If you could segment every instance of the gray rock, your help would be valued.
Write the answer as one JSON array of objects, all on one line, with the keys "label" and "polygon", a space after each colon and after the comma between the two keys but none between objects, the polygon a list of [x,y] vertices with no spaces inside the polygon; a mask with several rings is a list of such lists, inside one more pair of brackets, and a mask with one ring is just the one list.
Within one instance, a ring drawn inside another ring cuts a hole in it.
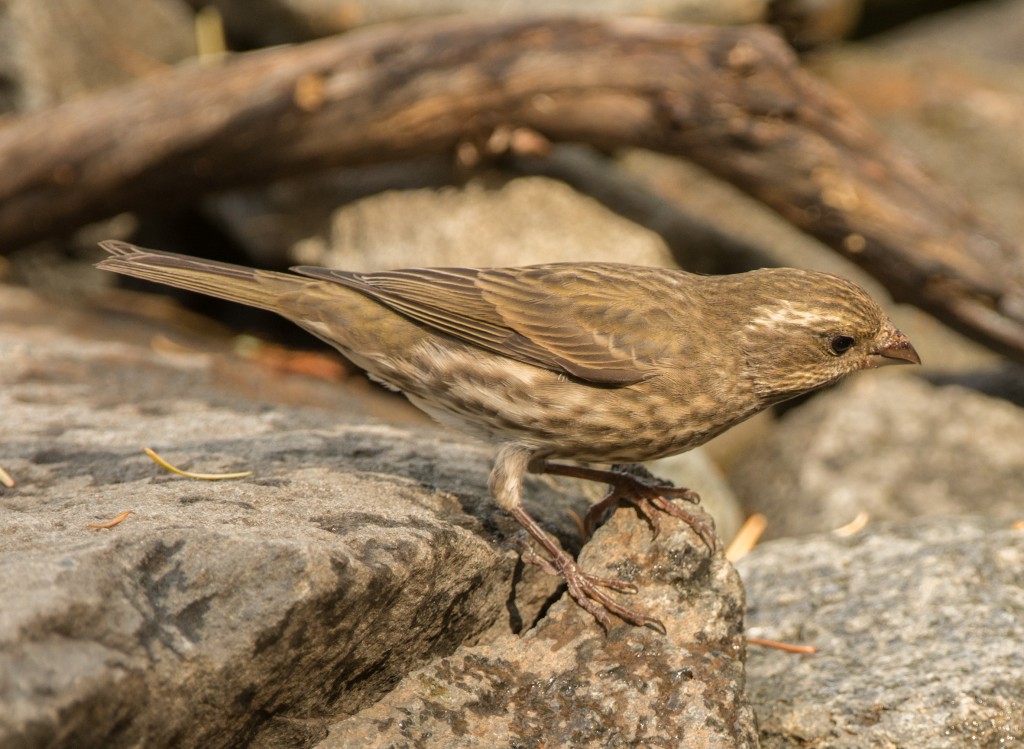
[{"label": "gray rock", "polygon": [[846,539],[822,535],[801,539],[783,539],[761,545],[738,564],[748,595],[748,635],[818,646],[817,655],[805,656],[751,646],[748,661],[748,689],[758,716],[763,749],[802,746],[854,749],[882,747],[926,747],[933,749],[1015,746],[1024,740],[1024,596],[1021,574],[1024,564],[1024,533],[988,519],[962,518],[925,518],[898,524],[886,524]]},{"label": "gray rock", "polygon": [[[1024,63],[1024,2],[1020,0],[989,0],[982,3],[968,3],[917,19],[882,36],[878,40],[885,49],[912,52],[922,57],[929,56],[934,60],[938,54],[942,59],[959,58],[979,58],[993,62],[1017,65]],[[881,0],[870,0],[876,5]]]},{"label": "gray rock", "polygon": [[765,513],[769,521],[767,536],[774,537],[830,530],[850,522],[863,510],[874,520],[895,520],[923,515],[980,513],[995,518],[1017,518],[1021,512],[1021,488],[1024,477],[1024,412],[1014,404],[955,386],[936,387],[914,376],[881,372],[855,378],[784,415],[775,431],[731,467],[730,480],[741,501],[750,509]]},{"label": "gray rock", "polygon": [[[291,246],[287,262],[362,270],[417,266],[496,266],[562,261],[602,260],[666,266],[674,261],[661,237],[618,216],[597,201],[573,190],[562,182],[541,177],[528,177],[519,179],[475,180],[459,187],[389,190],[338,207],[353,191],[340,180],[322,180],[303,190],[298,184],[264,193],[239,194],[215,200],[216,209],[231,231],[263,258],[270,256],[262,220],[253,220],[253,213],[293,215],[292,219],[277,223],[276,245],[279,250]],[[394,180],[402,177],[392,170]]]},{"label": "gray rock", "polygon": [[[18,470],[20,488],[4,499],[1,592],[6,604],[0,618],[0,744],[32,746],[232,746],[284,720],[317,715],[341,698],[352,704],[369,704],[408,668],[490,628],[509,598],[515,561],[468,521],[452,522],[464,516],[457,498],[412,482],[323,464],[302,468],[305,457],[354,449],[349,431],[314,434],[287,432],[232,443],[198,442],[185,446],[215,467],[260,463],[259,479],[215,485],[161,477],[136,454],[117,447],[35,450],[33,470]],[[409,435],[389,434],[363,440],[361,451],[384,452],[393,438],[410,445]],[[137,513],[111,530],[90,530],[86,524],[113,517],[127,508]],[[205,422],[208,414],[200,407],[191,416]]]},{"label": "gray rock", "polygon": [[322,264],[356,270],[423,265],[468,265],[479,266],[512,265],[562,261],[616,261],[658,266],[672,265],[672,257],[661,237],[620,217],[593,199],[581,194],[561,182],[540,177],[528,177],[509,181],[496,188],[475,181],[459,188],[383,193],[342,208],[334,216]]},{"label": "gray rock", "polygon": [[798,49],[804,50],[845,38],[856,29],[863,10],[864,0],[776,0],[770,4],[769,20],[781,28],[790,42]]},{"label": "gray rock", "polygon": [[836,48],[813,63],[813,70],[838,88],[896,144],[903,146],[928,172],[972,201],[974,210],[1007,236],[1014,237],[1024,232],[1024,213],[1020,209],[1021,186],[1024,182],[1024,146],[1018,136],[1017,124],[1024,110],[1024,83],[1019,70],[1024,57],[1024,2],[1020,0],[997,0],[963,5],[959,8],[920,19],[860,45]]},{"label": "gray rock", "polygon": [[[537,614],[511,602],[517,559],[497,529],[514,532],[484,499],[489,451],[426,433],[379,425],[307,427],[301,414],[274,407],[254,413],[204,401],[200,394],[178,401],[123,402],[102,415],[89,408],[89,388],[73,381],[47,388],[53,410],[34,402],[40,387],[5,383],[5,430],[0,457],[19,485],[0,496],[3,536],[0,549],[0,746],[232,746],[302,718],[312,731],[338,708],[373,703],[407,670],[474,638],[498,623],[530,621]],[[171,461],[210,471],[256,469],[251,480],[209,483],[166,475],[138,451],[156,435]],[[109,531],[86,527],[127,510],[136,513]],[[547,591],[529,599],[540,602],[554,591],[554,579],[540,578]],[[530,491],[537,500],[554,494],[536,481]]]},{"label": "gray rock", "polygon": [[[204,198],[205,212],[244,248],[246,257],[258,266],[287,267],[298,259],[293,247],[301,247],[306,261],[317,264],[329,245],[334,215],[346,206],[386,191],[412,191],[443,188],[451,184],[453,177],[451,158],[421,157],[399,162],[333,170],[279,181],[269,185],[231,191]],[[363,230],[372,235],[376,227],[370,226]]]},{"label": "gray rock", "polygon": [[0,92],[0,111],[28,110],[51,106],[80,94],[144,76],[195,54],[192,20],[188,8],[176,0],[47,0],[6,0],[0,7],[0,72],[3,82]]},{"label": "gray rock", "polygon": [[520,638],[508,635],[486,645],[466,647],[407,676],[384,700],[333,726],[318,749],[360,749],[371,747],[432,747],[559,746],[584,747],[669,746],[738,748],[757,746],[754,717],[743,692],[742,593],[733,569],[720,554],[710,560],[702,543],[678,520],[667,521],[657,542],[650,543],[648,530],[635,522],[631,512],[619,511],[581,552],[581,565],[595,573],[634,579],[641,589],[628,603],[663,618],[668,635],[617,624],[606,636],[580,608],[563,599],[536,628]]},{"label": "gray rock", "polygon": [[653,474],[671,482],[675,485],[694,489],[701,496],[701,506],[715,519],[717,534],[727,545],[743,525],[744,517],[738,501],[720,468],[714,463],[705,450],[698,449],[648,463],[644,466]]}]

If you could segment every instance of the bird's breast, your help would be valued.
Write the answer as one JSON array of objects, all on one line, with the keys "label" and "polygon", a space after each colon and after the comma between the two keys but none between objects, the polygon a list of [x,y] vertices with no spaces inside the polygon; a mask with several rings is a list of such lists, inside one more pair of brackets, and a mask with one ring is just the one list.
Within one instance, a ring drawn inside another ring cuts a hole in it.
[{"label": "bird's breast", "polygon": [[653,379],[622,387],[596,385],[476,349],[446,347],[415,353],[403,362],[391,359],[386,372],[370,370],[382,381],[406,393],[412,403],[442,423],[494,442],[519,441],[553,456],[592,462],[639,462],[682,452],[704,443],[753,411],[737,400],[737,394],[724,391],[719,377],[702,386],[700,376]]}]

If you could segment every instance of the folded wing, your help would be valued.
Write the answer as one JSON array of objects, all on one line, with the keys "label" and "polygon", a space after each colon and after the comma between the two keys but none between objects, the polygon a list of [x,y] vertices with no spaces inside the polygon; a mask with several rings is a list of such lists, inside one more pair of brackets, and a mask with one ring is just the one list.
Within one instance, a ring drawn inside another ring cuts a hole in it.
[{"label": "folded wing", "polygon": [[332,281],[359,291],[415,321],[470,344],[534,365],[600,384],[623,385],[637,382],[652,374],[665,346],[665,335],[651,335],[656,326],[670,322],[658,299],[674,291],[670,282],[664,289],[657,288],[672,271],[630,268],[627,275],[623,267],[610,264],[553,264],[549,265],[486,269],[452,268],[409,269],[374,273],[359,273],[305,266],[293,268],[296,273]]}]

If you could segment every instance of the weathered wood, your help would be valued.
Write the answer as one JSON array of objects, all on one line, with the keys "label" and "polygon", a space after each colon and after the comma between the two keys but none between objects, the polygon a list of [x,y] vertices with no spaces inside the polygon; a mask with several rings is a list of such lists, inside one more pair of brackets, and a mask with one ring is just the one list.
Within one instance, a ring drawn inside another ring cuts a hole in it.
[{"label": "weathered wood", "polygon": [[361,164],[450,151],[501,126],[531,128],[551,140],[584,142],[605,148],[639,146],[689,158],[769,205],[794,224],[855,260],[887,285],[897,298],[915,303],[957,329],[1024,362],[1024,251],[983,226],[964,202],[936,184],[899,153],[840,96],[799,68],[790,50],[769,29],[695,27],[634,20],[441,20],[406,26],[388,26],[298,46],[240,55],[217,65],[192,65],[7,123],[0,131],[0,248],[8,249],[119,211],[150,211],[209,192],[335,166]]}]

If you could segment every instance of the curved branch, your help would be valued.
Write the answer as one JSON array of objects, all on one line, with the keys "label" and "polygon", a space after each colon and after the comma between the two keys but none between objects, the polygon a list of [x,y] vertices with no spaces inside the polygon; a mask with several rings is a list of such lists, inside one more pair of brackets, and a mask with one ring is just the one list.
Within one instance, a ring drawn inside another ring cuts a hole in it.
[{"label": "curved branch", "polygon": [[217,65],[192,65],[6,123],[0,131],[0,248],[12,248],[117,212],[193,200],[199,194],[335,166],[363,164],[452,151],[465,139],[504,126],[532,128],[552,141],[583,141],[604,148],[639,146],[688,158],[743,189],[810,234],[853,259],[885,283],[897,298],[915,303],[957,329],[1024,362],[1024,252],[983,225],[963,202],[936,184],[899,153],[839,95],[801,69],[789,49],[769,29],[679,26],[648,20],[548,20],[447,19],[378,28],[292,47],[239,55]]}]

